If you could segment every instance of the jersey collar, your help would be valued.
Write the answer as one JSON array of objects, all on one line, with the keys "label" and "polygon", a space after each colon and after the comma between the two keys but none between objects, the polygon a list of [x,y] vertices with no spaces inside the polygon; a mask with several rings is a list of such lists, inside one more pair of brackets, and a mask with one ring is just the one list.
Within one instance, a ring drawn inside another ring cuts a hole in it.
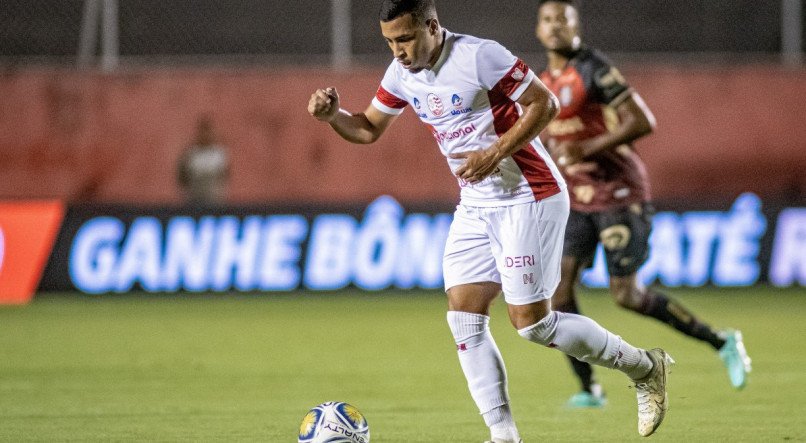
[{"label": "jersey collar", "polygon": [[445,63],[451,51],[453,43],[455,39],[455,35],[443,27],[443,42],[442,49],[440,55],[438,59],[434,65],[430,70],[435,75],[437,75],[442,67]]}]

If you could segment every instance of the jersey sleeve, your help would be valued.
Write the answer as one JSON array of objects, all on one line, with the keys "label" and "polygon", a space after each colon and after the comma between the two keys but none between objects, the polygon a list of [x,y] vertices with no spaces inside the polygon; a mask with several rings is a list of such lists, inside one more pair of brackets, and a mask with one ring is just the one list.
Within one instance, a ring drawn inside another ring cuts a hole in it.
[{"label": "jersey sleeve", "polygon": [[589,86],[591,95],[597,102],[614,107],[619,105],[632,94],[632,89],[621,74],[605,57],[594,52],[583,62],[586,64],[585,69],[588,78],[586,82]]},{"label": "jersey sleeve", "polygon": [[521,60],[500,44],[493,42],[487,42],[480,46],[476,56],[477,75],[481,86],[485,89],[490,90],[497,89],[512,100],[517,101],[535,77],[535,73]]},{"label": "jersey sleeve", "polygon": [[387,114],[394,115],[400,115],[408,103],[404,100],[399,92],[397,77],[395,73],[395,67],[394,62],[388,68],[372,101],[372,105],[377,109]]}]

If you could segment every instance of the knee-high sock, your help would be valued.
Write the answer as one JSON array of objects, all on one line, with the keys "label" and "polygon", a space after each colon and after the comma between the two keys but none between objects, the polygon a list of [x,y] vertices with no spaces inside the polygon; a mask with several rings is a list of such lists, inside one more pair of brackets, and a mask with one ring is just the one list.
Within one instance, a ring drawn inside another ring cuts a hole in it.
[{"label": "knee-high sock", "polygon": [[506,374],[503,360],[489,329],[489,317],[484,315],[453,311],[449,311],[447,315],[448,322],[456,343],[460,364],[467,380],[471,395],[478,407],[481,415],[509,402]]},{"label": "knee-high sock", "polygon": [[[566,356],[570,363],[574,372],[579,380],[583,391],[592,392],[592,386],[595,382],[591,365],[587,362],[581,361],[574,357],[566,354]],[[569,302],[560,304],[554,307],[557,311],[567,313],[580,314],[580,312],[573,296]]]},{"label": "knee-high sock", "polygon": [[551,313],[537,323],[518,331],[521,336],[529,340],[549,347],[558,349],[582,361],[622,371],[634,380],[644,378],[652,368],[652,363],[644,351],[632,346],[620,337],[608,331],[592,320],[580,315],[556,312]]}]

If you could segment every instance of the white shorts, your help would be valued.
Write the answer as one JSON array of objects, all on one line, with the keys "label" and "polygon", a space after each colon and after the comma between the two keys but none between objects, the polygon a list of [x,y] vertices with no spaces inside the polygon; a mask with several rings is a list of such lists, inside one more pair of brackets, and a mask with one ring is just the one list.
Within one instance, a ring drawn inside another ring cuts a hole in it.
[{"label": "white shorts", "polygon": [[507,303],[514,305],[530,304],[551,297],[559,284],[563,242],[570,206],[568,192],[564,190],[559,194],[539,201],[500,207],[474,207],[462,205],[457,206],[447,239],[443,261],[443,270],[446,291],[454,286],[471,283],[486,282],[500,283]]}]

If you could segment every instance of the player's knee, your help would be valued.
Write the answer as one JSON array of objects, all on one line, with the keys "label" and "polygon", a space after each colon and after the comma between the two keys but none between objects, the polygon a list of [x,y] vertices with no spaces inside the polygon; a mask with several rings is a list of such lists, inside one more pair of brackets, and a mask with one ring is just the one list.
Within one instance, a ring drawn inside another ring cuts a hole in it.
[{"label": "player's knee", "polygon": [[641,305],[640,295],[638,289],[633,286],[635,285],[627,284],[611,284],[611,294],[618,305],[623,308],[634,311],[639,309]]},{"label": "player's knee", "polygon": [[545,346],[550,346],[556,334],[558,319],[558,314],[554,312],[551,312],[538,322],[530,326],[518,330],[519,335],[528,340]]},{"label": "player's knee", "polygon": [[447,320],[453,336],[459,350],[465,350],[476,346],[482,342],[489,328],[489,317],[485,315],[458,311],[448,311],[447,316]]}]

